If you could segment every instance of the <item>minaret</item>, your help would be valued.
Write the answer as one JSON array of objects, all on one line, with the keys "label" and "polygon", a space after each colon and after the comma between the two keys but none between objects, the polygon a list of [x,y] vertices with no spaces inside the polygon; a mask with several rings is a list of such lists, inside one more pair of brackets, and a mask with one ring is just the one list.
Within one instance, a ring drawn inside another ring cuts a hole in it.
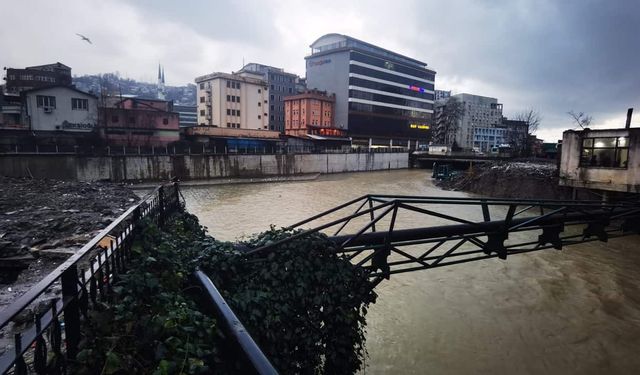
[{"label": "minaret", "polygon": [[157,93],[157,98],[161,100],[165,100],[165,85],[164,70],[159,63],[158,72]]}]

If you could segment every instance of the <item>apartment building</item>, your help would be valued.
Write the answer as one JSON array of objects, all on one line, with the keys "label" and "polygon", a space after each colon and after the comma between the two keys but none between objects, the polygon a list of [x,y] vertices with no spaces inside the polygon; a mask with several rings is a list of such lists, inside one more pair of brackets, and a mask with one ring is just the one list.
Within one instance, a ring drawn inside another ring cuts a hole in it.
[{"label": "apartment building", "polygon": [[269,130],[284,132],[285,126],[285,115],[284,100],[287,96],[296,94],[296,88],[299,77],[295,74],[286,72],[281,68],[274,67],[256,63],[248,63],[237,73],[242,76],[246,73],[253,74],[267,82],[269,89],[269,99],[268,114]]},{"label": "apartment building", "polygon": [[110,98],[104,102],[111,103],[104,107],[100,108],[101,136],[111,145],[154,147],[165,146],[180,140],[179,125],[179,114],[174,110],[173,102],[169,101],[153,99],[131,98],[120,99],[116,98]]},{"label": "apartment building", "polygon": [[7,68],[5,80],[5,92],[11,94],[18,94],[23,91],[52,86],[72,86],[72,81],[71,68],[59,62],[55,62],[57,63],[35,66],[27,67],[23,69]]},{"label": "apartment building", "polygon": [[492,147],[500,144],[507,143],[507,131],[502,125],[502,106],[496,98],[487,97],[463,93],[450,96],[462,102],[464,112],[459,121],[455,136],[455,141],[459,147],[466,150],[470,150],[474,149],[485,152],[490,151]]},{"label": "apartment building", "polygon": [[197,123],[201,126],[269,130],[269,91],[267,82],[258,75],[245,72],[236,74],[217,72],[195,78],[197,86]]},{"label": "apartment building", "polygon": [[335,94],[328,95],[326,92],[321,92],[316,90],[312,90],[301,94],[286,97],[284,102],[285,104],[285,134],[293,136],[305,137],[308,135],[316,136],[339,137],[344,137],[346,133],[345,129],[338,128],[334,125],[333,114],[333,110],[335,102]]}]

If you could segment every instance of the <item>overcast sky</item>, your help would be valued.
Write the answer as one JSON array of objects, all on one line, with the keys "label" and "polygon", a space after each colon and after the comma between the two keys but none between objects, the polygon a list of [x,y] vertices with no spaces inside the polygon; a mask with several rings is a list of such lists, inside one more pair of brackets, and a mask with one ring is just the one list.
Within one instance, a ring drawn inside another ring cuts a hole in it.
[{"label": "overcast sky", "polygon": [[[537,136],[549,141],[560,139],[562,130],[574,127],[566,111],[584,111],[593,116],[592,127],[623,127],[627,107],[637,107],[633,126],[640,126],[640,0],[529,1],[525,0],[493,1],[418,0],[326,1],[265,0],[223,1],[130,1],[12,1],[3,3],[0,27],[0,65],[15,68],[59,61],[72,67],[74,75],[114,72],[138,80],[155,82],[159,61],[165,66],[167,85],[184,85],[198,76],[216,71],[234,71],[240,69],[243,61],[272,65],[305,76],[304,56],[310,52],[309,44],[325,33],[343,33],[426,62],[437,71],[435,88],[495,97],[504,104],[504,114],[509,116],[532,107],[544,117]],[[74,33],[87,35],[94,44],[81,41]]]}]

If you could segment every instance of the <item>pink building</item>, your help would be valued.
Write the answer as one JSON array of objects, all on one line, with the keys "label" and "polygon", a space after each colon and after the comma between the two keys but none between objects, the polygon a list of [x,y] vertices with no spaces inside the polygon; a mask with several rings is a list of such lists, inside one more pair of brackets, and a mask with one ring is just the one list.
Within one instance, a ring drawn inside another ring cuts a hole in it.
[{"label": "pink building", "polygon": [[101,135],[110,145],[137,146],[165,146],[180,139],[179,130],[179,116],[177,112],[173,112],[173,103],[169,101],[150,99],[126,98],[119,100],[112,100],[115,98],[108,98],[104,103],[112,103],[100,108]]}]

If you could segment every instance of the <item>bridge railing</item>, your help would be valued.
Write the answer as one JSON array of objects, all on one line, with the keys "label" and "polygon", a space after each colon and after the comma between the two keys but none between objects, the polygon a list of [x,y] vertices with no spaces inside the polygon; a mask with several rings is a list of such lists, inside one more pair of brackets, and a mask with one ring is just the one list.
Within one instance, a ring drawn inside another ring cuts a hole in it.
[{"label": "bridge railing", "polygon": [[0,355],[0,374],[11,371],[16,374],[24,374],[34,372],[39,374],[64,372],[67,362],[77,356],[81,335],[81,323],[83,318],[87,318],[89,310],[97,307],[111,298],[112,285],[118,280],[120,274],[126,272],[132,255],[131,248],[137,226],[142,219],[149,218],[161,226],[169,213],[180,206],[178,184],[171,184],[158,187],[125,212],[42,280],[0,312],[0,329],[6,338],[9,334],[13,337],[13,345],[7,345]]},{"label": "bridge railing", "polygon": [[[336,244],[335,251],[369,272],[374,285],[393,274],[422,270],[492,258],[506,259],[507,256],[551,248],[560,249],[564,246],[640,233],[640,202],[634,201],[617,202],[544,200],[492,199],[383,195],[365,195],[325,211],[288,227],[290,229],[307,228],[287,238],[256,249],[248,250],[248,254],[276,251],[279,245],[315,232],[324,232]],[[472,206],[477,210],[456,210],[455,206]]]}]

